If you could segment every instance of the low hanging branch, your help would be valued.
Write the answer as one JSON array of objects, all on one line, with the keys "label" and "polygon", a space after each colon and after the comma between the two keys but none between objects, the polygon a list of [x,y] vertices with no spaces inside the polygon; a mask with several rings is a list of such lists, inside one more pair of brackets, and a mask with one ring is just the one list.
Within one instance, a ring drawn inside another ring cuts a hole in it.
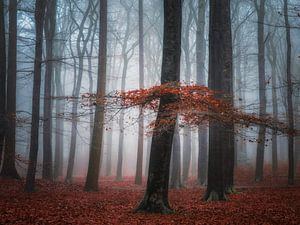
[{"label": "low hanging branch", "polygon": [[246,113],[239,109],[234,107],[229,103],[225,99],[221,92],[215,92],[204,86],[194,84],[188,85],[179,82],[177,83],[172,82],[161,85],[157,85],[147,89],[140,89],[127,91],[117,92],[109,95],[104,99],[97,98],[97,95],[85,94],[81,97],[85,100],[85,105],[89,104],[90,105],[104,104],[110,108],[129,108],[142,106],[144,109],[156,112],[158,111],[159,99],[164,96],[174,99],[164,109],[165,115],[164,120],[161,120],[159,124],[155,124],[155,121],[151,122],[149,127],[159,126],[160,129],[168,129],[170,115],[177,114],[181,116],[181,124],[192,127],[197,127],[200,125],[209,121],[217,121],[224,125],[237,124],[245,127],[262,125],[270,129],[275,130],[283,134],[292,135],[299,135],[299,131],[289,129],[288,125],[284,122],[275,119],[271,116],[267,115],[260,117],[255,113]]}]

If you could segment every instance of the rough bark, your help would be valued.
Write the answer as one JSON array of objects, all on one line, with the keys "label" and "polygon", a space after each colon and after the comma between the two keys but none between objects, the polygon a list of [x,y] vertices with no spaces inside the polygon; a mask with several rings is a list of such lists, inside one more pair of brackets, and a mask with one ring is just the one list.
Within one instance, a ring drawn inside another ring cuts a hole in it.
[{"label": "rough bark", "polygon": [[[225,0],[221,2],[215,0],[210,1],[209,50],[209,88],[219,92],[216,96],[221,99],[228,102],[229,104],[233,104],[233,89],[232,60],[232,44],[230,10],[230,0]],[[209,128],[209,151],[208,174],[208,181],[206,193],[204,199],[208,201],[222,200],[226,200],[226,193],[232,189],[233,181],[234,151],[234,125],[225,125],[218,121],[210,121]]]},{"label": "rough bark", "polygon": [[10,0],[9,3],[9,25],[8,54],[7,77],[7,97],[6,101],[7,105],[6,111],[7,125],[5,141],[4,155],[2,168],[0,176],[18,179],[20,178],[17,172],[15,165],[15,153],[16,137],[15,139],[16,131],[16,78],[17,72],[16,70],[17,66],[16,62],[17,50],[17,0]]},{"label": "rough bark", "polygon": [[[93,132],[90,149],[89,162],[86,182],[85,185],[85,191],[98,191],[98,183],[100,164],[100,160],[102,148],[103,133],[104,117],[104,106],[100,100],[100,104],[96,104],[96,108],[94,121]],[[105,95],[106,87],[106,74],[107,40],[107,0],[100,0],[100,17],[99,25],[100,23],[99,36],[99,48],[98,69],[97,92],[97,98],[103,99]]]},{"label": "rough bark", "polygon": [[293,86],[292,82],[291,65],[291,39],[290,28],[288,10],[288,0],[284,0],[284,14],[286,31],[287,55],[286,70],[287,92],[287,111],[289,130],[290,128],[291,133],[288,137],[288,184],[294,184],[294,138],[292,134],[292,132],[294,129],[294,122],[293,101]]},{"label": "rough bark", "polygon": [[[259,90],[259,116],[264,117],[266,113],[266,95],[265,90],[266,92],[265,71],[265,51],[264,28],[265,6],[265,0],[261,0],[259,6],[256,0],[255,5],[257,13],[258,19],[257,42],[258,40],[258,70]],[[259,129],[257,148],[256,162],[255,181],[261,181],[263,178],[264,151],[265,143],[265,134],[266,130],[265,126],[260,126]]]},{"label": "rough bark", "polygon": [[49,1],[48,0],[46,4],[45,21],[44,29],[46,42],[46,55],[44,89],[44,100],[43,111],[44,115],[43,120],[43,164],[42,175],[43,179],[53,180],[52,155],[52,106],[51,93],[52,87],[53,65],[53,46],[55,34],[56,18],[56,0]]},{"label": "rough bark", "polygon": [[[136,210],[138,212],[142,212],[169,213],[173,212],[170,207],[168,200],[168,191],[170,163],[172,144],[176,122],[177,115],[164,108],[170,102],[176,101],[176,97],[172,95],[161,97],[160,102],[159,109],[153,134],[150,157],[148,177],[146,191],[143,199]],[[181,36],[182,0],[164,0],[164,22],[163,55],[161,77],[161,83],[164,84],[170,82],[179,81],[180,77],[180,62],[181,40]],[[167,128],[163,130],[161,130],[158,125],[167,117],[170,121]]]},{"label": "rough bark", "polygon": [[[142,184],[142,180],[143,160],[143,155],[144,135],[144,125],[143,110],[144,109],[140,108],[139,116],[138,133],[138,143],[137,160],[136,169],[135,184]],[[142,89],[144,88],[144,41],[143,34],[144,36],[143,21],[143,0],[139,0],[139,88]]]},{"label": "rough bark", "polygon": [[30,145],[29,162],[25,186],[25,191],[29,192],[33,192],[35,189],[35,177],[37,162],[38,149],[39,137],[40,101],[41,72],[42,57],[43,45],[43,31],[45,10],[46,2],[42,1],[36,0],[35,7],[35,13],[36,35],[35,49],[34,72],[33,90],[32,103],[32,115],[31,130]]},{"label": "rough bark", "polygon": [[[202,85],[206,85],[205,78],[205,61],[206,55],[205,32],[205,18],[206,0],[198,0],[197,24],[196,43],[196,59],[197,63],[196,66],[197,80],[197,84]],[[197,179],[199,184],[202,185],[206,184],[207,180],[207,163],[208,161],[207,156],[208,146],[207,141],[208,131],[206,125],[201,125],[198,129],[198,149],[199,147],[198,156],[198,170]]]}]

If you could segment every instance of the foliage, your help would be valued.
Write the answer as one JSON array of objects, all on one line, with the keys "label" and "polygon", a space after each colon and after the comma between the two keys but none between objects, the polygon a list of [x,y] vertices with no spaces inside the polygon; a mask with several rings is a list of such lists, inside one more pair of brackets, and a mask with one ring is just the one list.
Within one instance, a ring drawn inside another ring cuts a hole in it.
[{"label": "foliage", "polygon": [[[279,131],[283,133],[291,135],[296,134],[296,130],[290,130],[287,124],[275,119],[271,115],[266,115],[262,117],[254,113],[249,114],[244,112],[240,109],[234,107],[227,99],[230,99],[230,96],[225,96],[220,92],[215,92],[209,89],[208,87],[194,84],[188,85],[181,83],[166,83],[168,84],[159,85],[146,89],[133,90],[122,92],[117,92],[111,97],[121,100],[117,103],[126,108],[141,106],[152,111],[158,112],[159,98],[166,96],[175,99],[171,103],[166,106],[164,110],[165,114],[177,114],[181,115],[181,124],[192,127],[196,127],[209,121],[217,121],[225,126],[233,123],[248,127],[252,125],[263,125],[271,129]],[[162,121],[159,125],[161,129],[165,129],[168,126],[169,122],[166,115],[166,119]],[[153,128],[155,124],[154,120],[149,126]],[[116,104],[115,100],[112,104]]]}]

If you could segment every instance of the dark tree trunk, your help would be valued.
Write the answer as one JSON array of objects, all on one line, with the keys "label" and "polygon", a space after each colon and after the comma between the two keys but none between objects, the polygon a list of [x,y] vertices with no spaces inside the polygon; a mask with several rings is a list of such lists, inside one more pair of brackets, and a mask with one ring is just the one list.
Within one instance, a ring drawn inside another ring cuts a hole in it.
[{"label": "dark tree trunk", "polygon": [[[209,51],[209,88],[220,93],[215,96],[233,105],[233,95],[232,56],[231,19],[230,18],[230,0],[225,0],[220,2],[216,0],[210,0]],[[204,199],[209,201],[220,200],[226,200],[226,192],[232,188],[233,182],[234,150],[234,125],[224,124],[218,121],[210,121],[209,130],[209,151],[208,174],[208,184],[206,193]]]},{"label": "dark tree trunk", "polygon": [[[165,106],[174,101],[176,101],[176,97],[172,95],[161,97],[160,102],[159,109],[153,134],[151,149],[149,168],[148,178],[146,192],[142,201],[136,210],[138,212],[145,212],[168,213],[172,213],[168,200],[168,190],[169,178],[170,162],[173,138],[176,122],[177,115],[165,109]],[[180,63],[181,41],[181,29],[182,7],[182,0],[164,0],[164,23],[163,54],[161,78],[161,83],[164,84],[170,82],[179,81],[180,77]],[[166,118],[170,121],[167,128],[163,130],[160,129],[159,124]]]},{"label": "dark tree trunk", "polygon": [[171,164],[171,168],[170,183],[169,182],[170,188],[172,188],[177,189],[182,187],[181,178],[181,156],[180,137],[178,127],[178,125],[177,124],[174,134],[172,148]]},{"label": "dark tree trunk", "polygon": [[288,123],[291,134],[288,137],[288,166],[289,164],[288,173],[288,183],[292,185],[293,183],[294,185],[294,138],[292,134],[294,127],[293,103],[293,88],[291,70],[291,42],[290,27],[288,15],[288,0],[284,0],[284,14],[286,31],[287,55],[286,70],[287,92],[287,107]]},{"label": "dark tree trunk", "polygon": [[[265,77],[265,51],[264,32],[264,28],[265,6],[265,0],[261,0],[259,6],[256,0],[255,3],[256,8],[258,17],[258,30],[257,34],[258,42],[258,62],[259,96],[259,116],[264,117],[266,113],[266,95],[265,91],[266,89],[265,84],[266,86]],[[259,129],[257,149],[256,163],[255,180],[259,181],[263,179],[263,171],[264,157],[265,135],[266,130],[265,126],[260,126]]]},{"label": "dark tree trunk", "polygon": [[52,87],[53,65],[53,45],[55,33],[56,19],[56,0],[48,0],[46,4],[45,23],[44,27],[46,40],[46,64],[44,86],[44,106],[43,104],[44,109],[43,128],[43,166],[42,175],[43,179],[53,180],[52,155],[52,108],[51,91]]},{"label": "dark tree trunk", "polygon": [[39,136],[39,123],[40,115],[39,117],[40,109],[40,97],[41,75],[42,54],[43,44],[43,31],[45,10],[46,2],[42,1],[36,0],[35,7],[35,13],[36,35],[35,51],[34,72],[33,90],[32,103],[32,115],[31,132],[30,145],[29,162],[25,186],[25,191],[29,192],[33,192],[35,189],[35,175],[36,171],[38,150]]},{"label": "dark tree trunk", "polygon": [[[143,155],[144,135],[144,125],[143,110],[144,109],[140,108],[139,116],[138,133],[138,143],[137,160],[136,169],[135,184],[142,184],[143,159]],[[144,40],[143,35],[144,31],[143,26],[143,0],[139,0],[139,88],[142,89],[144,88]]]},{"label": "dark tree trunk", "polygon": [[98,69],[97,92],[97,98],[100,98],[100,104],[96,105],[95,117],[94,120],[93,133],[90,150],[89,161],[86,183],[85,184],[85,191],[98,191],[98,183],[100,164],[100,160],[102,148],[103,133],[104,117],[104,106],[101,100],[104,98],[106,89],[106,74],[107,36],[107,0],[100,0],[100,17],[99,25],[100,23],[99,36],[99,48]]},{"label": "dark tree trunk", "polygon": [[[198,14],[197,22],[196,45],[196,57],[197,65],[196,69],[197,77],[197,84],[202,85],[206,85],[205,78],[205,59],[206,55],[205,32],[205,18],[206,0],[198,0]],[[207,180],[207,161],[208,163],[207,154],[207,141],[208,131],[206,125],[201,125],[198,129],[198,143],[199,147],[198,158],[198,168],[197,179],[199,184],[202,185],[206,184]]]},{"label": "dark tree trunk", "polygon": [[20,178],[17,172],[15,165],[15,149],[16,121],[16,72],[17,40],[17,0],[10,0],[9,3],[9,24],[8,57],[7,80],[7,98],[6,100],[7,104],[6,113],[6,117],[8,121],[6,132],[5,145],[3,162],[2,169],[0,175],[4,177],[8,177],[18,179]]},{"label": "dark tree trunk", "polygon": [[0,169],[1,167],[2,159],[4,144],[6,121],[5,109],[6,107],[6,47],[5,26],[4,5],[3,0],[0,0],[0,50],[1,48],[0,55]]}]

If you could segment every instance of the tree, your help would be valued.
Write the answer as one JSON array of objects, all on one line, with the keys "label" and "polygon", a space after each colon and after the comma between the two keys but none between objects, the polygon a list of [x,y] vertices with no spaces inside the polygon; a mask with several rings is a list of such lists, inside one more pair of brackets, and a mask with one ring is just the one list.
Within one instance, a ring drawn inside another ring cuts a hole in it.
[{"label": "tree", "polygon": [[29,162],[26,179],[25,187],[25,191],[29,192],[33,192],[35,189],[35,176],[37,163],[38,147],[39,134],[40,104],[40,97],[41,75],[42,58],[43,44],[43,35],[44,21],[45,13],[46,1],[42,1],[36,0],[35,5],[35,18],[36,34],[35,49],[34,72],[33,90],[32,101],[32,107],[31,128],[30,145]]},{"label": "tree", "polygon": [[[288,15],[288,0],[284,0],[284,13],[286,32],[287,53],[286,58],[286,70],[287,92],[287,111],[289,128],[291,132],[292,133],[294,129],[294,125],[293,104],[293,88],[292,84],[291,65],[291,42],[290,27]],[[288,138],[288,160],[289,164],[288,173],[288,183],[290,184],[294,184],[294,139],[293,135],[289,135]]]},{"label": "tree", "polygon": [[[90,191],[98,191],[98,180],[99,174],[100,160],[102,148],[103,133],[104,117],[104,104],[100,101],[96,106],[92,138],[90,149],[89,163],[86,182],[85,185],[85,190]],[[107,40],[107,0],[100,0],[100,17],[99,42],[99,50],[98,69],[97,92],[97,96],[100,100],[104,98],[105,94],[106,86],[106,74]]]},{"label": "tree", "polygon": [[5,130],[6,125],[5,120],[6,114],[5,116],[6,100],[6,47],[5,26],[4,5],[3,0],[0,0],[0,49],[2,49],[0,52],[0,128],[0,165],[1,167],[3,151],[4,146]]},{"label": "tree", "polygon": [[[143,159],[143,155],[144,135],[144,125],[143,110],[141,106],[140,109],[139,114],[138,135],[138,143],[137,160],[136,169],[135,184],[142,184],[142,179]],[[139,26],[138,24],[139,30],[139,88],[142,89],[144,88],[144,39],[143,35],[144,31],[143,26],[143,0],[139,0]]]},{"label": "tree", "polygon": [[[258,70],[259,92],[259,113],[260,117],[264,117],[266,113],[266,95],[265,90],[266,92],[265,71],[265,51],[264,28],[265,6],[265,0],[260,0],[260,4],[258,4],[258,0],[254,1],[256,10],[257,11],[258,21],[257,39],[258,47]],[[266,130],[265,126],[260,126],[259,129],[257,149],[256,163],[255,180],[259,181],[263,179],[263,171],[264,157],[265,135]]]},{"label": "tree", "polygon": [[[168,200],[168,190],[170,163],[173,137],[177,118],[177,113],[169,114],[170,112],[166,111],[165,106],[172,102],[176,102],[176,98],[171,93],[170,95],[161,97],[160,100],[159,108],[152,139],[148,177],[146,191],[142,201],[136,209],[137,212],[153,212],[166,214],[172,212]],[[163,55],[161,77],[161,82],[162,84],[179,81],[180,75],[180,64],[181,42],[182,0],[164,0],[164,22]],[[168,119],[170,121],[166,129],[162,131],[159,129],[159,125],[164,119]]]},{"label": "tree", "polygon": [[2,169],[0,175],[4,177],[8,177],[18,179],[20,178],[17,172],[15,165],[15,149],[16,141],[15,137],[16,133],[16,78],[17,70],[16,72],[17,64],[16,66],[17,48],[17,4],[18,6],[17,0],[9,0],[9,27],[8,54],[7,77],[7,95],[6,104],[7,102],[6,111],[6,116],[8,121],[5,138],[5,142],[4,155]]},{"label": "tree", "polygon": [[[209,42],[209,88],[217,92],[216,97],[226,102],[230,105],[233,105],[233,94],[232,55],[231,19],[230,16],[230,0],[219,1],[215,0],[211,0],[210,3]],[[204,199],[209,201],[220,200],[226,200],[226,193],[233,183],[234,142],[234,124],[225,124],[219,121],[211,120],[209,122],[209,150],[208,173],[208,181],[206,193]]]},{"label": "tree", "polygon": [[44,27],[46,40],[46,64],[44,86],[44,104],[43,133],[43,165],[42,176],[44,179],[53,180],[52,163],[52,110],[51,91],[52,87],[53,65],[53,47],[55,34],[56,18],[56,0],[48,0],[46,4],[45,23]]},{"label": "tree", "polygon": [[[197,65],[196,69],[197,79],[197,84],[201,85],[205,85],[205,61],[206,55],[205,32],[205,12],[207,1],[205,0],[199,0],[198,3],[197,23],[196,44],[196,57]],[[198,143],[199,147],[198,160],[198,169],[197,180],[200,185],[204,185],[207,181],[207,138],[208,134],[206,125],[200,125],[198,129]]]}]

